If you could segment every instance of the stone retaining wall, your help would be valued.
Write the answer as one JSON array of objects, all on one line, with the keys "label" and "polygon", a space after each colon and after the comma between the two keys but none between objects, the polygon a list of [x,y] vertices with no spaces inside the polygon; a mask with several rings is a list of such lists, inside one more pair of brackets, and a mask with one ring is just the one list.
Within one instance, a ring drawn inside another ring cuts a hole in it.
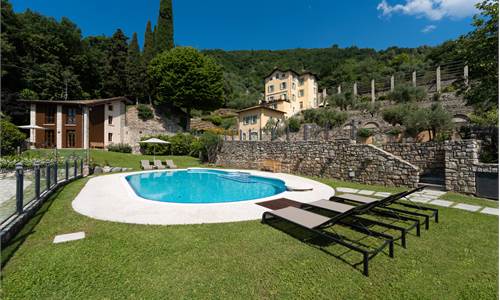
[{"label": "stone retaining wall", "polygon": [[403,159],[420,168],[421,174],[442,174],[445,168],[445,150],[443,142],[428,142],[426,143],[390,143],[380,146],[384,150],[402,158]]},{"label": "stone retaining wall", "polygon": [[303,141],[289,142],[277,141],[273,142],[255,141],[225,141],[217,159],[217,165],[236,168],[260,169],[264,161],[268,160],[277,161],[281,166],[282,172],[331,178],[341,180],[345,180],[369,184],[416,187],[419,180],[419,168],[394,155],[372,145],[352,144],[348,141]]}]

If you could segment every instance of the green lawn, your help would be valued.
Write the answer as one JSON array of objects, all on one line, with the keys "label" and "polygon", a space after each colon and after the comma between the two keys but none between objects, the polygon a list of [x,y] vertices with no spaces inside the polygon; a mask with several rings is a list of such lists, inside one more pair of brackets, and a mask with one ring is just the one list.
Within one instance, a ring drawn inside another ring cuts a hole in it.
[{"label": "green lawn", "polygon": [[[113,152],[102,150],[90,150],[90,154],[92,161],[99,165],[107,165],[115,167],[121,167],[132,168],[135,170],[140,170],[140,160],[142,159],[153,160],[154,155],[139,155]],[[172,159],[178,167],[188,167],[201,166],[201,165],[198,159],[190,156],[163,156],[157,155],[156,158],[163,161],[166,159]],[[36,150],[32,150],[26,151],[23,155],[34,157],[46,158],[54,156],[54,150],[38,149]],[[86,158],[86,151],[78,149],[79,150],[67,149],[58,150],[58,156],[68,157],[75,156]]]},{"label": "green lawn", "polygon": [[[395,246],[395,259],[390,259],[386,253],[381,253],[370,261],[370,277],[362,276],[359,265],[355,270],[350,264],[359,262],[362,257],[339,246],[328,246],[325,252],[311,244],[304,243],[280,231],[256,221],[221,224],[162,226],[133,225],[95,220],[78,214],[71,209],[71,202],[88,179],[80,179],[63,188],[48,201],[30,223],[2,253],[2,260],[7,262],[2,272],[2,299],[58,299],[63,298],[80,299],[159,299],[170,298],[237,299],[298,298],[361,299],[498,299],[498,217],[446,208],[440,209],[440,224],[431,224],[431,230],[422,232],[422,237],[409,236],[408,249]],[[85,230],[87,237],[83,240],[53,245],[52,241],[55,235]],[[112,161],[134,165],[130,157],[113,154]],[[332,186],[349,186],[345,183],[321,179]],[[374,190],[392,190],[387,188],[368,186]],[[345,262],[327,253],[341,256]],[[111,159],[107,156],[100,159]]]}]

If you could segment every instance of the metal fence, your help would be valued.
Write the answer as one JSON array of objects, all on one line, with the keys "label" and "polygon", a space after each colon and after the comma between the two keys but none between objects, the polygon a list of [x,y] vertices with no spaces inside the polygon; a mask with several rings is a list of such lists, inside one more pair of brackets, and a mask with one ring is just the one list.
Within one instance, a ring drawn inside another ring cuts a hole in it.
[{"label": "metal fence", "polygon": [[76,160],[67,160],[64,162],[36,162],[32,168],[26,168],[20,163],[16,164],[15,172],[3,176],[0,180],[1,193],[0,194],[0,225],[15,215],[19,215],[23,213],[27,205],[34,201],[46,196],[54,190],[60,184],[82,176],[83,172],[83,160],[74,159]]}]

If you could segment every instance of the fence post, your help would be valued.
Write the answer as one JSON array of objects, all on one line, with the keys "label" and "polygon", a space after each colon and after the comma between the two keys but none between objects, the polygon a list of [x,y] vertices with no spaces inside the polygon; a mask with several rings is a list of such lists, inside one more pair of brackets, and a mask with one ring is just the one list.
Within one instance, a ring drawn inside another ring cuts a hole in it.
[{"label": "fence post", "polygon": [[240,130],[239,134],[240,132],[239,137],[239,141],[243,140],[242,139],[242,131],[240,128]]},{"label": "fence post", "polygon": [[23,178],[24,176],[22,163],[16,163],[16,169],[15,167],[16,173],[16,208],[17,214],[22,214],[23,212]]},{"label": "fence post", "polygon": [[39,199],[40,195],[40,163],[37,161],[35,161],[34,166],[35,184],[35,199]]},{"label": "fence post", "polygon": [[436,70],[436,91],[439,92],[441,91],[441,73],[440,66],[438,66]]},{"label": "fence post", "polygon": [[464,68],[464,82],[465,86],[468,86],[469,84],[469,69],[468,65],[465,65]]},{"label": "fence post", "polygon": [[77,169],[78,171],[77,165],[77,161],[75,158],[74,163],[74,178],[76,178],[78,173]]},{"label": "fence post", "polygon": [[65,178],[67,182],[69,178],[69,162],[67,159],[65,162]]},{"label": "fence post", "polygon": [[375,101],[375,81],[373,78],[371,81],[371,102],[374,103]]},{"label": "fence post", "polygon": [[358,95],[357,84],[357,82],[354,82],[353,87],[353,93],[356,97]]},{"label": "fence post", "polygon": [[50,170],[51,170],[50,166],[50,162],[46,162],[46,186],[47,190],[49,190],[51,185],[51,175]]},{"label": "fence post", "polygon": [[416,71],[413,71],[412,74],[412,83],[413,87],[416,87],[417,86],[416,79]]},{"label": "fence post", "polygon": [[84,173],[83,175],[83,167],[84,167],[83,163],[83,159],[81,159],[80,162],[80,170],[81,172],[80,173],[83,178]]},{"label": "fence post", "polygon": [[251,129],[249,129],[248,132],[248,141],[251,141]]},{"label": "fence post", "polygon": [[391,92],[394,91],[395,83],[395,78],[393,74],[390,79],[390,90]]},{"label": "fence post", "polygon": [[57,159],[54,163],[54,184],[57,184],[58,167],[58,164]]}]

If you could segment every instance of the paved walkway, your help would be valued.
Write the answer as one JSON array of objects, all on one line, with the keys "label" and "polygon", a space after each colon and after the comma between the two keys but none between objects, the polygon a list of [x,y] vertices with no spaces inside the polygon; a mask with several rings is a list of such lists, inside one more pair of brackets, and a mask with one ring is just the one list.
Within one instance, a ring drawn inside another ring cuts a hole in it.
[{"label": "paved walkway", "polygon": [[[440,197],[447,193],[443,191],[426,190],[422,190],[424,191],[414,193],[408,197],[408,200],[413,202],[424,203],[438,206],[455,208],[472,212],[479,212],[485,214],[495,215],[499,216],[499,209],[497,208],[486,207],[461,203],[440,199]],[[342,187],[337,187],[336,191],[340,193],[348,193],[364,195],[369,196],[380,197],[378,198],[388,197],[392,193],[382,192],[377,192],[369,190],[362,190],[350,188]]]}]

